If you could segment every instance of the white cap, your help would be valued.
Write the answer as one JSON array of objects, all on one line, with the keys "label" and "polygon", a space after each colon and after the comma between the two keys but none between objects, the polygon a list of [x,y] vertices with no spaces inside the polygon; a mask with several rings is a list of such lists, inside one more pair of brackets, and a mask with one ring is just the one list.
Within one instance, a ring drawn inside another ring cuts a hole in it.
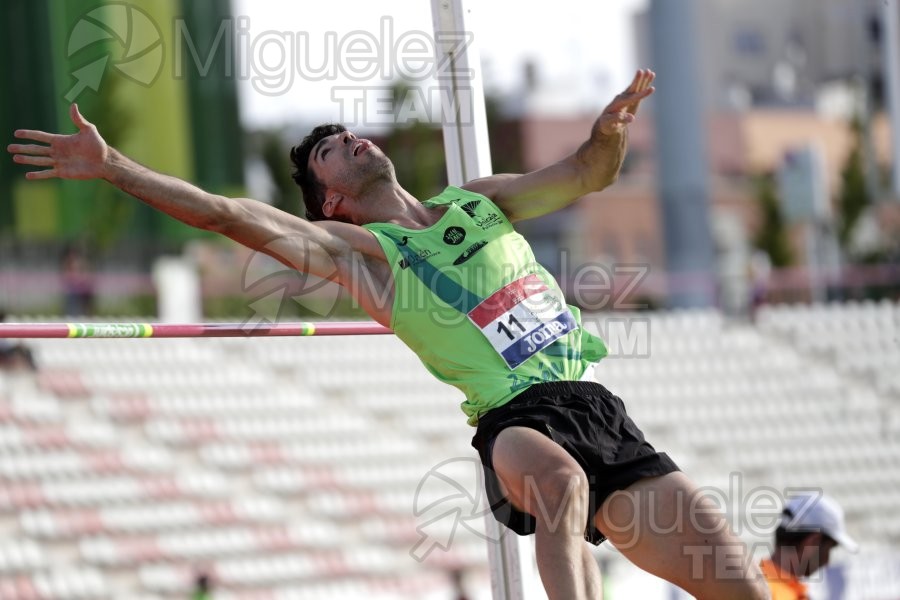
[{"label": "white cap", "polygon": [[858,543],[846,533],[844,521],[844,512],[840,505],[834,500],[821,492],[809,491],[793,495],[786,503],[780,525],[788,531],[797,532],[820,532],[830,537],[851,552],[856,552],[858,548]]}]

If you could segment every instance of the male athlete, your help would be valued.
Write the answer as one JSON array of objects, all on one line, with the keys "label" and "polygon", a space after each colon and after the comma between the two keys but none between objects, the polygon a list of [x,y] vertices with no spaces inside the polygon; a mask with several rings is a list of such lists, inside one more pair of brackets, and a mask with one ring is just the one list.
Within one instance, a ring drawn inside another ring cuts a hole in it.
[{"label": "male athlete", "polygon": [[430,373],[465,392],[464,411],[477,430],[473,442],[485,466],[486,486],[495,516],[519,534],[535,533],[539,573],[550,598],[566,600],[601,597],[600,573],[584,540],[599,544],[605,537],[639,566],[702,598],[767,598],[766,584],[740,542],[731,535],[724,520],[665,454],[657,453],[626,414],[622,402],[597,383],[580,381],[589,364],[607,354],[602,341],[583,330],[577,308],[566,306],[556,281],[535,261],[529,246],[510,223],[552,212],[616,180],[626,149],[626,126],[634,120],[640,102],[653,92],[654,72],[640,69],[629,87],[606,107],[578,151],[553,165],[524,175],[499,174],[448,189],[423,203],[399,186],[391,162],[378,147],[339,126],[319,126],[290,153],[310,221],[253,200],[209,194],[181,180],[153,172],[109,147],[73,104],[70,114],[79,131],[71,136],[19,129],[15,136],[41,143],[9,146],[15,162],[47,168],[27,173],[28,178],[104,179],[138,199],[190,225],[223,234],[252,249],[263,250],[287,265],[343,284],[373,319],[389,327],[418,355]]}]

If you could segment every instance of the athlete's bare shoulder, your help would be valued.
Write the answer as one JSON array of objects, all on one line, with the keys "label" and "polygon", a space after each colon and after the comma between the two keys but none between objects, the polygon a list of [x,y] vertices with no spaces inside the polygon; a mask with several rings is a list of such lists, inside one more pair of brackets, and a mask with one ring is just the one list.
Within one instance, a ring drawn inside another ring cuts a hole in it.
[{"label": "athlete's bare shoulder", "polygon": [[336,221],[318,221],[314,223],[321,227],[331,234],[343,240],[350,245],[352,250],[365,256],[386,261],[386,257],[379,243],[373,233],[360,226],[354,224]]},{"label": "athlete's bare shoulder", "polygon": [[315,223],[330,234],[344,241],[351,248],[352,256],[346,261],[342,261],[340,281],[356,299],[359,304],[373,319],[386,326],[390,326],[394,292],[393,276],[385,254],[373,233],[358,225],[335,221],[320,221]]}]

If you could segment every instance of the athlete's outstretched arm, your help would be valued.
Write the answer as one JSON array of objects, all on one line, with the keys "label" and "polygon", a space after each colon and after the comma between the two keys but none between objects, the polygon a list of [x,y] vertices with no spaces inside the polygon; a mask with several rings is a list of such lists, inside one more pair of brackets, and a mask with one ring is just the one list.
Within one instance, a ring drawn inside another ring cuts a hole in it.
[{"label": "athlete's outstretched arm", "polygon": [[587,193],[602,190],[616,180],[626,152],[626,126],[633,122],[641,101],[653,93],[654,72],[642,69],[637,72],[631,84],[606,107],[593,125],[589,137],[575,153],[552,165],[524,175],[502,174],[472,181],[462,186],[491,198],[511,220],[533,218],[565,207]]},{"label": "athlete's outstretched arm", "polygon": [[180,179],[155,172],[126,157],[106,144],[94,125],[88,122],[73,104],[70,110],[71,117],[79,132],[73,135],[62,135],[30,130],[17,130],[14,136],[39,144],[13,144],[7,147],[16,163],[46,168],[26,173],[26,178],[33,180],[54,178],[75,179],[103,179],[151,206],[191,226],[221,233],[248,247],[264,251],[289,266],[323,277],[340,281],[340,269],[343,261],[349,260],[354,248],[365,253],[370,235],[360,228],[344,223],[314,224],[258,201],[244,198],[229,198],[209,193]]}]

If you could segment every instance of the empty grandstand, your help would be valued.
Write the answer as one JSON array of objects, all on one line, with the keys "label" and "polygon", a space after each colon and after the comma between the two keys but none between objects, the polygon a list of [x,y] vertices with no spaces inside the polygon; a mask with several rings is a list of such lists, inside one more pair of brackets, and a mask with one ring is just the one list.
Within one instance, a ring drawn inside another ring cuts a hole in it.
[{"label": "empty grandstand", "polygon": [[[209,573],[218,598],[452,598],[454,571],[461,571],[471,597],[489,597],[487,550],[474,455],[458,392],[431,379],[408,349],[392,336],[291,339],[31,340],[41,371],[0,375],[0,528],[0,597],[7,599],[183,598],[191,592],[198,572]],[[885,302],[763,308],[755,324],[727,320],[714,310],[646,313],[649,317],[649,357],[612,356],[601,362],[593,376],[625,399],[629,410],[653,442],[670,453],[699,483],[726,501],[723,508],[746,542],[763,555],[772,534],[771,508],[758,501],[768,489],[780,496],[795,488],[822,488],[846,506],[849,529],[862,544],[860,555],[842,555],[816,586],[844,581],[846,599],[894,598],[900,593],[900,522],[892,509],[900,504],[900,344],[900,305]],[[613,599],[655,589],[651,582],[634,582],[621,558],[607,548],[598,551]],[[601,329],[608,314],[589,317]]]}]

